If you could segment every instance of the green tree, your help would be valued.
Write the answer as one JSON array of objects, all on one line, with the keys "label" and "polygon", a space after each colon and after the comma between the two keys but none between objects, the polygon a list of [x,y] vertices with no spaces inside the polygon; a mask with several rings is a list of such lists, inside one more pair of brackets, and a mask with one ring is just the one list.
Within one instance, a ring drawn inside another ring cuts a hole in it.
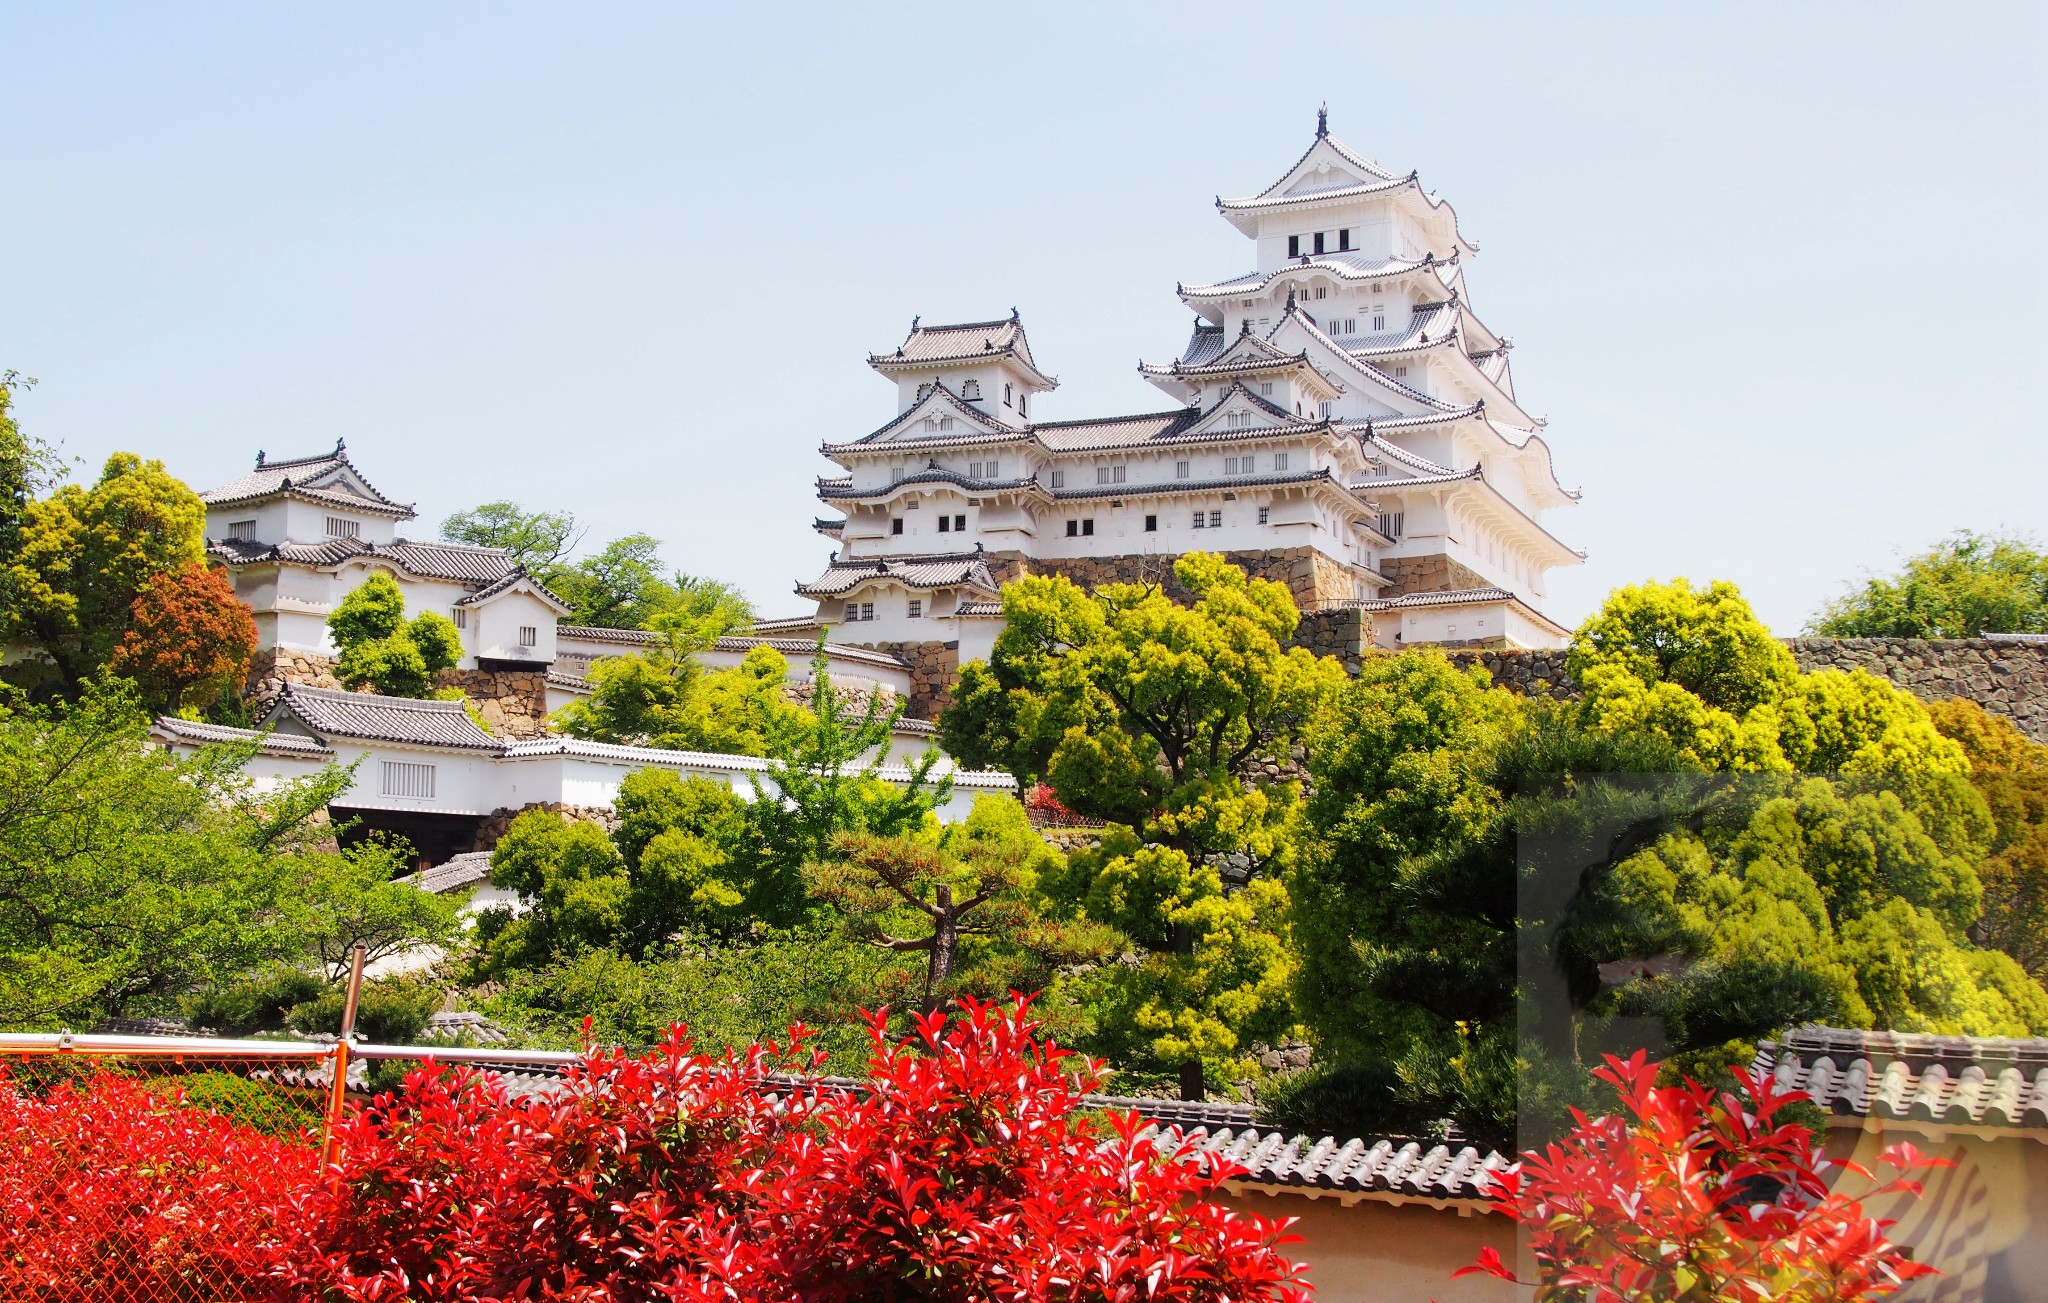
[{"label": "green tree", "polygon": [[459,930],[461,898],[430,893],[403,879],[412,862],[409,846],[373,836],[333,854],[306,856],[299,863],[296,887],[306,902],[299,925],[301,942],[331,983],[341,980],[349,970],[354,949],[361,945],[370,964],[417,948],[449,946]]},{"label": "green tree", "polygon": [[302,962],[318,910],[336,908],[315,841],[332,831],[312,818],[353,781],[350,768],[331,766],[319,775],[259,791],[243,770],[255,743],[211,747],[186,760],[147,745],[146,720],[127,688],[91,683],[74,705],[26,706],[17,699],[0,703],[0,1025],[20,1029],[86,1025],[111,1014],[172,1010],[180,998],[270,964]]},{"label": "green tree", "polygon": [[1988,856],[1977,868],[1983,887],[1983,909],[1970,934],[1975,941],[2011,956],[2037,981],[2048,981],[2048,747],[2032,741],[2007,719],[1992,715],[1973,702],[1958,698],[1930,704],[1929,712],[1940,731],[1963,748],[1971,763],[1971,781],[1983,796],[1993,822]]},{"label": "green tree", "polygon": [[550,584],[565,570],[567,557],[574,552],[584,535],[570,512],[527,511],[514,503],[500,500],[451,514],[440,525],[441,539],[484,547],[502,548],[511,554],[511,559],[544,584]]},{"label": "green tree", "polygon": [[351,689],[366,686],[383,695],[422,698],[432,695],[434,674],[455,667],[462,654],[460,636],[451,621],[435,612],[423,612],[407,621],[403,593],[391,575],[376,571],[349,593],[327,619],[330,636],[341,651],[336,676]]},{"label": "green tree", "polygon": [[[61,479],[63,467],[61,457],[48,444],[23,431],[11,412],[16,392],[33,387],[37,381],[11,370],[0,374],[0,557],[14,556],[22,545],[29,504]],[[0,611],[11,605],[0,597]],[[4,582],[5,571],[0,571],[0,582]]]},{"label": "green tree", "polygon": [[1288,762],[1288,745],[1319,704],[1344,681],[1342,666],[1287,645],[1299,622],[1298,612],[1284,585],[1253,579],[1215,554],[1193,553],[1175,562],[1175,577],[1192,599],[1183,606],[1149,585],[1114,584],[1086,593],[1063,576],[1028,577],[1004,586],[1005,625],[989,662],[966,666],[952,707],[941,718],[941,741],[964,765],[1005,767],[1028,783],[1043,778],[1065,804],[1079,812],[1144,828],[1149,836],[1192,852],[1247,849],[1261,859],[1270,853],[1289,798],[1252,782],[1270,764]]},{"label": "green tree", "polygon": [[1810,624],[1813,633],[1835,637],[1970,638],[1989,632],[2048,632],[2048,558],[2029,539],[2015,535],[1989,535],[1963,530],[1924,553],[1909,558],[1896,576],[1874,576],[1823,607]]},{"label": "green tree", "polygon": [[716,636],[662,616],[663,640],[646,650],[597,661],[588,672],[589,696],[569,702],[551,718],[555,727],[569,735],[594,740],[671,749],[760,756],[766,754],[770,736],[786,722],[800,720],[805,712],[783,698],[788,661],[770,646],[752,647],[738,666],[706,673],[695,656]]},{"label": "green tree", "polygon": [[[161,463],[118,452],[108,459],[97,482],[89,487],[67,484],[22,509],[17,546],[0,554],[0,643],[25,643],[45,657],[60,692],[74,696],[107,661],[128,626],[135,601],[154,578],[204,561],[204,507],[194,492],[166,472]],[[36,479],[31,469],[17,486],[1,486],[17,494]]]}]

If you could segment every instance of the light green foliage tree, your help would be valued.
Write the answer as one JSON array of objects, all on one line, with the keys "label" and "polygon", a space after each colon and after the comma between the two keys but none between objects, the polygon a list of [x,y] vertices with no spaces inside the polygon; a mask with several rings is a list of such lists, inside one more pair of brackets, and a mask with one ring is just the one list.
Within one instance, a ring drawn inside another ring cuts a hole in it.
[{"label": "light green foliage tree", "polygon": [[369,964],[416,948],[449,946],[459,930],[461,898],[429,893],[403,880],[411,866],[409,846],[373,835],[336,854],[310,855],[299,860],[297,889],[306,902],[299,925],[301,944],[330,981],[340,981],[348,972],[355,947],[363,946]]},{"label": "light green foliage tree", "polygon": [[602,741],[726,754],[765,755],[774,731],[803,718],[804,710],[783,698],[788,661],[767,645],[751,648],[737,667],[705,672],[694,655],[717,636],[684,627],[682,621],[661,617],[656,621],[667,628],[662,642],[644,651],[597,661],[588,672],[591,695],[570,702],[552,716],[553,725],[569,735]]},{"label": "light green foliage tree", "polygon": [[[0,553],[0,643],[28,644],[46,657],[59,692],[75,696],[108,659],[127,627],[133,603],[152,579],[204,561],[204,507],[194,492],[166,472],[161,463],[118,452],[107,459],[99,479],[89,487],[69,483],[21,507],[16,546]],[[36,454],[18,451],[9,455],[25,461],[9,474],[21,482],[0,487],[10,494],[26,494],[39,479]]]},{"label": "light green foliage tree", "polygon": [[1825,606],[1815,617],[1810,628],[1818,635],[1838,637],[1968,638],[1988,632],[2048,632],[2048,559],[2030,539],[2015,535],[1986,535],[1964,530],[1926,552],[1908,559],[1897,576],[1874,576]]},{"label": "light green foliage tree", "polygon": [[500,500],[457,512],[444,519],[439,528],[441,539],[484,547],[502,548],[509,552],[513,561],[545,585],[558,578],[584,535],[570,512],[526,511],[516,503]]},{"label": "light green foliage tree", "polygon": [[1962,750],[1940,736],[1915,698],[1864,672],[1801,674],[1789,650],[1771,636],[1732,584],[1719,580],[1700,590],[1681,580],[1618,588],[1575,635],[1566,668],[1584,689],[1583,718],[1588,727],[1611,734],[1641,733],[1668,740],[1687,764],[1714,771],[1910,773],[1966,773]]},{"label": "light green foliage tree", "polygon": [[1193,553],[1175,562],[1175,577],[1192,601],[1180,605],[1155,586],[1108,584],[1089,594],[1062,576],[1027,577],[1004,587],[1005,626],[989,662],[968,665],[940,727],[946,749],[970,766],[1003,766],[1027,782],[1043,778],[1069,808],[1148,830],[1147,835],[1187,851],[1248,850],[1261,859],[1269,854],[1292,797],[1251,783],[1267,763],[1287,760],[1287,746],[1316,707],[1344,681],[1341,665],[1286,645],[1300,622],[1285,586],[1253,579],[1215,554]]},{"label": "light green foliage tree", "polygon": [[[389,915],[346,895],[367,888],[368,862],[338,864],[317,845],[331,830],[311,820],[353,780],[344,766],[259,792],[242,770],[254,744],[213,747],[184,760],[147,745],[146,720],[126,690],[91,683],[75,705],[32,708],[10,699],[0,710],[0,1025],[20,1029],[89,1025],[108,1014],[172,1011],[181,998],[270,965],[307,963],[314,941],[382,917],[376,934],[390,938]],[[430,940],[435,929],[423,913],[418,939]]]},{"label": "light green foliage tree", "polygon": [[1990,714],[1973,702],[1959,698],[1933,703],[1928,710],[1941,732],[1962,747],[1971,761],[1971,781],[1984,798],[1992,820],[1988,857],[1977,868],[1984,887],[1982,912],[1970,935],[1977,941],[2013,957],[2035,980],[2048,981],[2048,747],[2032,741],[2007,719]]},{"label": "light green foliage tree", "polygon": [[433,675],[458,664],[462,653],[460,637],[451,621],[435,612],[423,612],[407,621],[403,593],[391,575],[380,572],[372,574],[345,597],[326,621],[331,637],[341,651],[336,676],[351,689],[366,686],[382,695],[421,698],[433,695]]},{"label": "light green foliage tree", "polygon": [[29,504],[61,479],[63,468],[61,458],[48,444],[22,429],[11,412],[16,392],[33,387],[36,381],[11,370],[0,374],[0,557],[13,557],[22,545]]},{"label": "light green foliage tree", "polygon": [[1295,1017],[1289,991],[1297,960],[1289,941],[1287,889],[1275,878],[1263,877],[1228,892],[1216,867],[1194,864],[1180,848],[1142,842],[1128,827],[1112,824],[1097,847],[1075,851],[1063,866],[1052,866],[1040,882],[1055,918],[1113,928],[1141,947],[1138,964],[1108,964],[1082,972],[1063,983],[1061,994],[1089,1010],[1094,1024],[1084,1041],[1117,1065],[1142,1075],[1179,1074],[1184,1094],[1204,1083],[1232,1082],[1256,1071],[1247,1052],[1254,1041],[1276,1042],[1294,1030]]}]

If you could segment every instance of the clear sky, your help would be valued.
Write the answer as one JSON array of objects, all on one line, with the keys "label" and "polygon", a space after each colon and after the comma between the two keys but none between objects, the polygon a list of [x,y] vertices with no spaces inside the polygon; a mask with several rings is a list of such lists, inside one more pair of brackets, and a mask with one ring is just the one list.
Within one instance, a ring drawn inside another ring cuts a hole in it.
[{"label": "clear sky", "polygon": [[1655,575],[1733,578],[1782,633],[1851,578],[1962,527],[2048,532],[2048,454],[2038,394],[2044,338],[2043,5],[1226,5],[1147,5],[0,5],[0,364],[40,378],[19,415],[95,468],[115,448],[157,456],[198,488],[345,436],[357,464],[389,495],[418,502],[423,535],[449,511],[495,497],[574,511],[597,539],[644,529],[676,566],[740,582],[768,615],[801,610],[789,587],[820,569],[831,545],[811,531],[818,443],[863,434],[893,414],[893,391],[862,360],[899,342],[914,313],[932,322],[1023,314],[1038,360],[1062,382],[1035,414],[1051,420],[1164,407],[1134,364],[1176,355],[1190,319],[1172,288],[1249,271],[1253,249],[1210,206],[1273,181],[1307,145],[1320,101],[1346,143],[1440,191],[1483,251],[1468,268],[1474,308],[1517,342],[1516,379],[1583,504],[1547,522],[1590,561],[1554,578],[1553,614],[1574,624],[1610,586]]}]

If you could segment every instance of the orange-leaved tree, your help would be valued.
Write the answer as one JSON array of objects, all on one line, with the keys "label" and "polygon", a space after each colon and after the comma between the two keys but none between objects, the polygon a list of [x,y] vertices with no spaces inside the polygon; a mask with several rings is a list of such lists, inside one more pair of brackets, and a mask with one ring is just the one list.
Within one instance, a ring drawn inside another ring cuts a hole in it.
[{"label": "orange-leaved tree", "polygon": [[253,653],[257,633],[251,609],[236,597],[232,584],[222,573],[195,562],[152,578],[131,604],[130,625],[108,661],[111,672],[135,680],[149,706],[176,713],[184,704],[206,705],[221,694],[239,689]]}]

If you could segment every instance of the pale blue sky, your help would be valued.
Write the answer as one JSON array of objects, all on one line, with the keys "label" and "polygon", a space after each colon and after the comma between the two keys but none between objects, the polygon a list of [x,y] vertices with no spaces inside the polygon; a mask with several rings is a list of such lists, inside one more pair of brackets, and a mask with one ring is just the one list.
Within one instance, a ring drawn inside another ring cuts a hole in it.
[{"label": "pale blue sky", "polygon": [[1573,624],[1614,584],[1677,574],[1735,579],[1782,632],[1853,576],[1962,526],[2048,531],[2039,357],[2044,342],[2043,7],[2037,6],[1176,5],[772,6],[483,5],[112,7],[0,4],[0,364],[41,378],[19,413],[92,466],[116,447],[158,456],[198,488],[240,474],[260,447],[279,457],[328,447],[338,434],[381,489],[419,504],[423,535],[448,511],[493,497],[574,510],[599,537],[646,529],[677,566],[741,582],[767,614],[791,613],[830,545],[810,531],[817,444],[866,432],[892,413],[892,389],[862,359],[899,341],[908,323],[1024,314],[1038,359],[1063,382],[1036,414],[1051,419],[1164,407],[1133,366],[1177,352],[1189,319],[1172,286],[1250,270],[1252,246],[1212,212],[1211,197],[1263,188],[1305,148],[1319,101],[1347,143],[1441,191],[1482,250],[1468,274],[1481,318],[1514,338],[1521,397],[1547,417],[1559,474],[1585,501],[1549,523],[1591,560],[1556,579],[1553,613]]}]

